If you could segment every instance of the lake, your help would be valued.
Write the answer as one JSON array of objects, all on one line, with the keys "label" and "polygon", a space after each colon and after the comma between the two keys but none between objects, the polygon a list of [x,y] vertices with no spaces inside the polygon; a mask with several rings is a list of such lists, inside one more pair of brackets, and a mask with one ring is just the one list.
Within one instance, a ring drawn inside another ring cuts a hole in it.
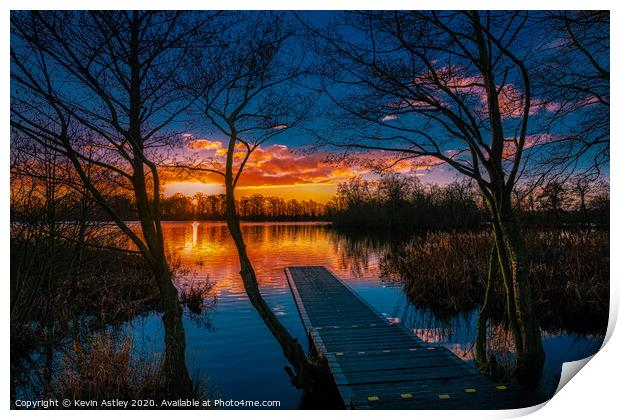
[{"label": "lake", "polygon": [[[249,400],[278,400],[286,410],[299,407],[302,393],[291,385],[284,369],[287,362],[279,346],[247,299],[240,277],[236,250],[223,222],[164,222],[164,234],[169,251],[179,267],[178,277],[179,287],[189,287],[191,282],[213,282],[214,302],[204,315],[197,317],[188,313],[185,320],[188,365],[191,375],[204,379],[209,390],[217,392],[222,399]],[[285,277],[284,267],[291,265],[324,265],[345,281],[380,312],[395,322],[401,322],[427,342],[448,347],[464,360],[473,363],[476,311],[461,314],[449,320],[440,320],[414,306],[409,300],[398,283],[381,279],[380,260],[387,248],[385,235],[368,235],[357,233],[353,239],[323,223],[244,223],[242,227],[249,255],[252,260],[264,297],[285,327],[307,348],[307,339]],[[560,373],[562,363],[590,356],[600,348],[604,337],[600,335],[588,335],[554,331],[542,333],[546,359],[545,373],[539,389],[546,394],[554,392]],[[163,337],[161,320],[159,314],[147,314],[136,319],[126,326],[127,332],[133,334],[135,347],[146,353],[161,352]]]}]

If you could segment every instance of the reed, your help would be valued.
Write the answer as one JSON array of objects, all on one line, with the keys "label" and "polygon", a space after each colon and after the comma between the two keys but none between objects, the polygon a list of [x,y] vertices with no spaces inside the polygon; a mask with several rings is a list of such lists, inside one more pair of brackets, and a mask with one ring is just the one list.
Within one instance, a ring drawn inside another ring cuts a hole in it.
[{"label": "reed", "polygon": [[417,236],[397,251],[388,253],[381,259],[382,276],[398,281],[402,281],[407,294],[417,306],[423,309],[430,309],[438,318],[446,318],[458,313],[474,309],[479,303],[484,284],[485,269],[488,258],[485,251],[490,248],[490,241],[487,234],[479,232],[430,232],[423,236]]},{"label": "reed", "polygon": [[206,309],[212,307],[215,301],[214,292],[213,294],[214,283],[207,278],[203,280],[199,280],[194,278],[180,285],[176,285],[179,292],[179,302],[185,305],[194,315],[200,315]]},{"label": "reed", "polygon": [[[549,330],[565,329],[585,333],[605,331],[608,317],[609,299],[609,231],[567,230],[527,230],[524,237],[529,253],[529,268],[532,287],[533,303],[542,328]],[[490,233],[479,231],[461,232],[429,232],[424,235],[415,237],[398,250],[389,252],[380,260],[383,276],[394,281],[402,282],[408,296],[417,307],[431,310],[436,316],[445,318],[476,308],[480,303],[486,281],[491,240]],[[503,287],[499,287],[494,313],[496,318],[502,316]]]},{"label": "reed", "polygon": [[94,334],[87,343],[74,341],[65,355],[51,384],[49,391],[50,397],[89,400],[117,399],[126,400],[145,398],[161,397],[163,392],[163,380],[159,363],[134,354],[133,340],[130,336],[116,339],[111,334]]}]

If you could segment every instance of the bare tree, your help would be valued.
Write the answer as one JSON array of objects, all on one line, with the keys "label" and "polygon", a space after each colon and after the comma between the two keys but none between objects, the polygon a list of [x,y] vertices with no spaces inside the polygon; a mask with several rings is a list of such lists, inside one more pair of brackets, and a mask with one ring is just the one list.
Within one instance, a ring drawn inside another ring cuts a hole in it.
[{"label": "bare tree", "polygon": [[[246,166],[255,152],[263,145],[277,135],[281,135],[299,124],[308,111],[310,103],[300,94],[300,90],[295,83],[304,72],[306,58],[295,55],[294,46],[290,43],[295,33],[285,14],[275,12],[259,14],[243,13],[232,14],[231,19],[236,23],[230,25],[231,29],[223,35],[228,43],[206,58],[199,72],[203,85],[197,89],[204,92],[200,102],[204,120],[211,129],[224,138],[226,153],[221,161],[217,155],[209,159],[198,158],[191,161],[178,162],[173,165],[180,169],[205,172],[220,175],[224,182],[226,194],[225,220],[238,252],[241,270],[240,274],[250,301],[281,346],[285,355],[296,371],[292,381],[300,387],[307,378],[309,364],[301,346],[279,321],[261,295],[255,271],[248,256],[240,224],[240,216],[237,204],[241,205],[241,214],[247,214],[258,198],[242,198],[238,203],[235,198],[235,192]],[[200,81],[194,85],[200,86]]]},{"label": "bare tree", "polygon": [[607,182],[601,179],[596,180],[582,172],[583,173],[574,174],[567,187],[568,193],[572,195],[574,210],[578,211],[580,215],[580,222],[583,227],[590,227],[592,222],[591,217],[591,212],[596,205],[608,200],[609,186]]},{"label": "bare tree", "polygon": [[[185,335],[177,293],[166,256],[161,223],[160,192],[157,151],[173,138],[164,132],[182,113],[195,103],[196,95],[180,94],[178,88],[185,74],[190,71],[196,56],[192,35],[199,33],[204,40],[215,15],[210,13],[187,15],[180,12],[13,12],[11,19],[12,42],[11,55],[11,81],[12,85],[11,126],[30,140],[66,157],[90,195],[115,223],[151,267],[160,294],[164,314],[165,340],[164,374],[168,393],[175,395],[189,395],[193,390],[185,362]],[[87,164],[102,172],[121,189],[131,190],[140,220],[140,232],[136,232],[114,210],[110,202],[91,180],[86,171]]]},{"label": "bare tree", "polygon": [[573,183],[571,187],[572,191],[576,194],[578,201],[578,209],[581,215],[581,222],[582,226],[586,226],[589,224],[588,217],[588,203],[589,195],[593,189],[593,182],[586,177],[578,177]]},{"label": "bare tree", "polygon": [[341,121],[338,127],[312,130],[324,143],[352,150],[370,150],[388,152],[396,159],[446,165],[475,182],[490,212],[494,236],[487,293],[478,322],[477,360],[483,369],[487,365],[486,327],[496,275],[502,278],[507,297],[506,304],[516,351],[516,377],[527,386],[534,387],[540,378],[545,358],[538,323],[532,308],[527,253],[511,201],[512,193],[536,139],[530,131],[531,117],[548,112],[532,96],[529,66],[528,14],[519,12],[391,12],[351,12],[325,29],[307,27],[316,40],[318,52],[324,59],[325,93],[335,105],[333,119]]},{"label": "bare tree", "polygon": [[610,11],[549,11],[535,18],[546,33],[547,40],[542,47],[539,56],[540,65],[538,65],[533,78],[536,82],[533,91],[547,103],[554,112],[554,117],[549,120],[550,129],[565,134],[556,140],[557,144],[552,153],[548,149],[545,170],[550,167],[556,172],[582,172],[589,177],[598,176],[609,160],[610,108]]},{"label": "bare tree", "polygon": [[559,220],[560,214],[563,211],[567,201],[567,193],[566,189],[562,183],[556,180],[551,180],[541,186],[540,191],[536,198],[541,209],[550,212],[556,220]]}]

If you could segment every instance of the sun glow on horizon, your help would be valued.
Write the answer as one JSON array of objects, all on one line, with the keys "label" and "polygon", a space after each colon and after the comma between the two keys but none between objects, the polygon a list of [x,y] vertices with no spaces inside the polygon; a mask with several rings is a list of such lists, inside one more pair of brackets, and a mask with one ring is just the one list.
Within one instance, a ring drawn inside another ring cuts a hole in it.
[{"label": "sun glow on horizon", "polygon": [[[239,178],[236,193],[237,198],[256,194],[279,197],[286,200],[313,200],[320,203],[326,203],[336,196],[338,185],[358,176],[372,181],[384,167],[392,171],[413,176],[425,176],[425,180],[431,171],[440,167],[443,162],[433,158],[405,159],[398,154],[377,150],[351,152],[341,159],[335,159],[329,150],[307,150],[303,148],[282,144],[269,144],[256,147],[247,161]],[[207,171],[187,173],[167,169],[162,174],[165,197],[180,194],[190,197],[198,193],[209,195],[225,194],[222,174]],[[209,162],[220,170],[224,167],[224,158],[228,152],[225,141],[186,133],[182,136],[185,141],[179,151],[179,156],[191,157],[203,162]],[[247,158],[240,144],[240,151],[233,156],[233,170],[238,171],[241,160]]]},{"label": "sun glow on horizon", "polygon": [[[311,183],[307,184],[279,185],[244,186],[240,186],[236,189],[238,197],[247,196],[254,194],[261,194],[265,196],[276,196],[288,200],[292,199],[305,200],[312,200],[323,203],[328,202],[331,198],[335,196],[337,189],[337,184],[331,183]],[[202,193],[208,195],[224,194],[225,190],[223,185],[219,184],[190,181],[180,181],[164,184],[164,196],[168,197],[177,194],[181,194],[190,197],[197,193]]]},{"label": "sun glow on horizon", "polygon": [[177,194],[181,194],[187,196],[192,196],[199,192],[208,195],[222,194],[225,192],[223,184],[205,183],[197,181],[181,181],[179,182],[173,182],[164,184],[164,196],[168,197]]}]

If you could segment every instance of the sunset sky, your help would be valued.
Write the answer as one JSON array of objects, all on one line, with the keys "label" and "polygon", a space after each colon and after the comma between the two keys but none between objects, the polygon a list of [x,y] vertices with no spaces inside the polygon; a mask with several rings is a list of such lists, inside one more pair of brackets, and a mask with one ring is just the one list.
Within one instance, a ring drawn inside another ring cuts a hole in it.
[{"label": "sunset sky", "polygon": [[[329,100],[323,94],[312,98],[315,113],[303,127],[290,128],[278,121],[285,129],[257,148],[252,154],[241,176],[236,191],[238,197],[257,193],[282,197],[286,199],[310,199],[325,202],[335,195],[338,184],[357,176],[371,180],[377,177],[376,166],[389,166],[391,162],[399,161],[391,170],[418,177],[424,182],[441,184],[454,180],[457,175],[456,171],[436,160],[399,160],[400,156],[377,150],[349,150],[345,160],[334,159],[334,155],[345,153],[342,148],[315,147],[322,142],[314,135],[318,130],[323,137],[338,143],[356,142],[361,135],[370,139],[381,138],[388,147],[398,142],[391,139],[397,138],[412,127],[416,127],[440,143],[443,154],[465,162],[471,159],[462,142],[457,141],[438,124],[430,125],[410,110],[420,105],[411,100],[388,97],[381,106],[374,126],[347,126],[333,112],[333,100],[346,102],[351,97],[363,98],[363,92],[355,92],[355,84],[335,84],[329,86]],[[528,158],[543,158],[548,152],[548,145],[572,135],[572,131],[579,129],[579,114],[592,111],[588,97],[582,98],[579,112],[549,126],[549,117],[557,113],[562,104],[534,93],[531,104],[525,148]],[[221,165],[227,146],[226,136],[209,126],[208,121],[203,120],[190,127],[179,128],[180,138],[176,152],[183,159],[193,159],[197,162],[217,162]],[[482,118],[481,130],[486,130],[484,120],[486,109],[484,85],[480,75],[467,73],[459,64],[447,63],[436,68],[452,92],[465,95],[472,112]],[[223,193],[223,179],[219,174],[186,173],[166,173],[162,176],[165,196],[179,193],[190,195],[197,193],[216,194]],[[506,135],[516,132],[521,122],[523,92],[518,73],[506,75],[498,98]],[[512,47],[524,55],[534,52],[542,57],[562,45],[562,40],[546,38],[544,33],[533,29],[528,32],[530,38]],[[324,27],[335,12],[307,12],[300,15],[314,27]],[[304,43],[293,40],[286,48],[286,61],[305,54],[312,58]],[[288,86],[284,98],[311,97],[311,93]],[[410,75],[420,84],[432,76],[424,72]],[[512,143],[508,141],[503,157],[509,161],[513,156]],[[365,34],[346,33],[350,42],[362,41]],[[302,84],[318,88],[319,82],[307,76]],[[608,177],[608,165],[601,167],[604,176]],[[239,150],[237,160],[243,159],[243,152]],[[609,57],[601,56],[603,63]]]},{"label": "sunset sky", "polygon": [[[377,168],[414,176],[427,183],[447,183],[457,178],[457,168],[468,177],[479,159],[471,154],[487,155],[491,136],[484,78],[465,55],[445,51],[441,40],[427,40],[440,43],[429,61],[412,58],[394,37],[383,33],[380,43],[374,39],[374,31],[358,25],[359,16],[336,11],[309,11],[272,13],[297,28],[299,21],[321,33],[327,33],[347,50],[367,51],[372,45],[373,58],[378,54],[380,64],[397,77],[378,78],[370,66],[365,67],[316,39],[300,27],[286,37],[262,75],[267,83],[255,84],[253,74],[234,80],[247,71],[241,47],[254,38],[255,27],[217,25],[223,39],[239,37],[240,42],[224,43],[205,55],[199,67],[192,56],[184,66],[181,75],[192,88],[180,96],[177,84],[148,95],[143,108],[150,110],[143,127],[158,127],[147,148],[162,165],[158,170],[165,195],[223,194],[223,176],[194,169],[222,168],[228,142],[226,117],[237,106],[243,105],[234,122],[239,150],[235,149],[233,168],[238,168],[245,157],[242,142],[256,146],[242,172],[235,192],[237,197],[259,194],[325,202],[335,195],[338,185],[358,175],[368,180],[377,179]],[[525,170],[548,161],[562,162],[560,171],[583,171],[597,158],[597,170],[608,179],[608,89],[603,82],[594,94],[587,89],[563,98],[547,91],[545,81],[536,73],[551,68],[543,65],[568,43],[564,36],[549,32],[541,25],[533,25],[522,31],[521,25],[510,24],[504,29],[494,28],[497,37],[511,37],[510,53],[523,58],[534,83],[526,90],[519,67],[498,52],[497,96],[504,139],[503,157],[508,168],[512,159],[523,180],[529,175]],[[100,118],[107,120],[108,101],[58,65],[53,68],[58,88],[70,103],[79,105],[80,118],[89,119],[106,109]],[[109,142],[96,138],[102,133],[121,134],[113,122],[89,139],[107,160]],[[590,80],[593,71],[587,60],[560,65]],[[563,154],[576,142],[592,143],[566,164]],[[524,123],[524,155],[515,160],[515,141]],[[608,68],[609,56],[604,47],[595,58]],[[471,120],[464,124],[450,120],[455,112],[468,114],[456,120]],[[175,52],[161,59],[164,67],[174,62]],[[109,96],[123,91],[111,81]],[[243,102],[243,89],[252,91],[252,100]],[[599,115],[597,124],[585,124],[591,114]],[[124,113],[123,94],[118,93],[119,112]],[[471,147],[466,143],[475,137],[481,146]],[[30,107],[31,99],[27,94],[19,100]],[[25,93],[16,88],[11,101]],[[528,111],[524,111],[526,97],[532,98]],[[12,43],[12,48],[20,48],[19,36]],[[540,12],[530,14],[532,19],[544,17]],[[387,89],[367,87],[387,83]],[[500,21],[504,12],[492,12]],[[34,60],[25,47],[23,55]],[[441,163],[439,155],[452,166]],[[415,155],[434,156],[422,159]]]},{"label": "sunset sky", "polygon": [[[365,153],[357,158],[353,156],[345,162],[333,162],[330,158],[334,152],[319,150],[310,150],[294,136],[284,134],[272,143],[259,147],[252,155],[241,177],[237,191],[237,196],[247,196],[257,193],[267,196],[277,196],[287,199],[311,199],[321,202],[326,202],[335,195],[338,184],[358,175],[370,180],[377,176],[364,163],[369,160],[390,162],[394,156],[382,153]],[[168,196],[178,193],[192,195],[198,192],[209,194],[219,194],[224,192],[222,177],[216,174],[202,173],[167,174],[164,178],[164,194]],[[202,161],[221,159],[225,153],[225,142],[195,136],[186,132],[181,137],[184,143],[178,153],[184,156],[193,156]],[[409,161],[397,164],[393,169],[399,172],[420,177],[425,181],[442,183],[450,180],[455,175],[443,165],[435,166],[423,161]],[[284,144],[288,140],[291,146]],[[358,161],[363,157],[363,162]]]},{"label": "sunset sky", "polygon": [[[341,135],[346,136],[350,134],[335,126],[330,110],[334,106],[332,101],[323,94],[312,98],[314,113],[301,127],[287,127],[253,152],[242,174],[236,190],[236,197],[247,196],[257,193],[291,199],[311,199],[325,203],[336,194],[338,184],[357,176],[370,180],[378,178],[377,172],[372,167],[390,165],[403,156],[377,151],[347,151],[347,160],[334,162],[334,156],[342,154],[344,149],[316,147],[318,140],[307,129],[315,129],[332,138]],[[177,152],[181,159],[194,158],[196,162],[222,161],[228,144],[226,136],[214,129],[203,119],[184,129]],[[198,192],[209,194],[223,193],[223,178],[217,174],[195,173],[186,173],[179,174],[167,174],[163,178],[165,195],[181,194],[192,195]],[[391,170],[417,177],[426,182],[443,183],[452,181],[456,174],[451,168],[436,161],[430,162],[428,158],[420,160],[404,160],[393,166]],[[304,20],[317,27],[325,27],[337,12],[327,11],[300,12]],[[304,42],[293,39],[287,46],[292,57],[311,54]],[[297,92],[295,87],[287,86],[289,97],[308,97],[309,91],[301,89]],[[386,114],[382,120],[395,124],[400,124],[402,117]],[[348,89],[334,85],[330,91],[336,95],[348,95]],[[318,86],[320,81],[307,77],[303,82],[309,86]],[[243,157],[240,149],[238,161]],[[395,115],[400,110],[394,109]]]}]

